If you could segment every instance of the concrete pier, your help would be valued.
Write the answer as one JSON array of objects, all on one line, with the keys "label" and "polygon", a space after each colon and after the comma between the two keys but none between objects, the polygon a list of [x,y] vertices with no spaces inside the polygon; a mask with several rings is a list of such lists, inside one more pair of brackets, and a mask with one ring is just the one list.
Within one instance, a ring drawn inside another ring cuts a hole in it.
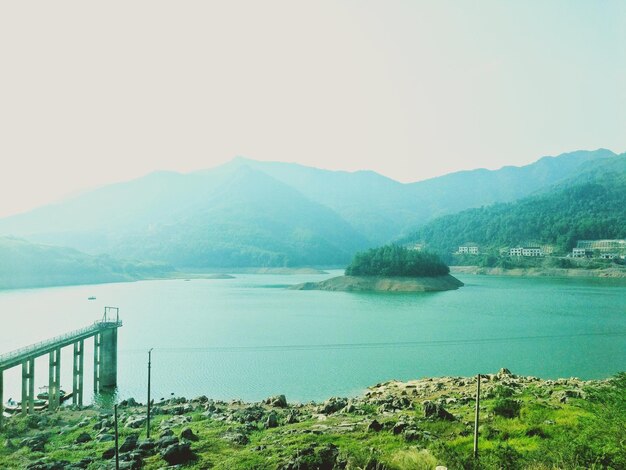
[{"label": "concrete pier", "polygon": [[[106,307],[103,318],[84,328],[4,354],[0,356],[0,402],[4,412],[3,379],[4,370],[22,365],[22,394],[21,411],[23,415],[34,412],[35,386],[35,358],[49,354],[49,371],[48,381],[49,409],[53,410],[59,407],[60,401],[60,383],[61,349],[67,346],[73,345],[73,367],[72,402],[81,407],[83,403],[84,359],[84,341],[89,338],[94,337],[94,391],[98,392],[114,388],[117,384],[117,329],[122,326],[119,316],[119,309],[115,307]],[[4,418],[0,411],[0,428]]]}]

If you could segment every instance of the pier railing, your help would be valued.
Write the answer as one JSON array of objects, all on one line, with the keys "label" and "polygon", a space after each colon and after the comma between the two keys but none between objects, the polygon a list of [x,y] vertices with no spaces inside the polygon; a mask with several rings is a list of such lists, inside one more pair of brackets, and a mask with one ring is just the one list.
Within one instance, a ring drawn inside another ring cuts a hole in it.
[{"label": "pier railing", "polygon": [[112,320],[106,318],[96,321],[92,324],[80,329],[26,346],[4,354],[0,354],[0,370],[6,369],[15,364],[15,362],[32,355],[40,355],[46,351],[74,341],[82,337],[88,337],[104,329],[122,327],[122,321],[118,319]]}]

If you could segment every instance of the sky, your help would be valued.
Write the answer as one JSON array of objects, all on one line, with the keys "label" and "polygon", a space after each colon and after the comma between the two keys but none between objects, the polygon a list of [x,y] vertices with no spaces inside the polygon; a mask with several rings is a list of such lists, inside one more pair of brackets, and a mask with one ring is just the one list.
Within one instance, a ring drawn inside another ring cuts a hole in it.
[{"label": "sky", "polygon": [[0,2],[0,217],[22,212],[96,186],[136,178],[156,170],[191,171],[213,167],[239,156],[260,160],[293,162],[334,170],[373,170],[402,182],[417,181],[459,170],[529,164],[541,157],[581,149],[608,148],[618,153],[626,151],[626,3],[620,0],[432,1],[367,0],[263,1],[119,1],[96,2],[60,1]]}]

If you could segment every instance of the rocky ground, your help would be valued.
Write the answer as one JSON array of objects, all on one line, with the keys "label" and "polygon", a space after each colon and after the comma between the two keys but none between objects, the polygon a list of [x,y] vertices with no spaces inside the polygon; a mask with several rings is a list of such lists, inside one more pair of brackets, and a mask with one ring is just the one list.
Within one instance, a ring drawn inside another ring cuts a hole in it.
[{"label": "rocky ground", "polygon": [[[131,398],[119,403],[120,469],[159,468],[181,465],[193,468],[267,468],[285,470],[326,469],[386,469],[433,468],[453,464],[452,457],[441,451],[440,441],[455,446],[462,452],[471,453],[476,386],[476,378],[444,377],[407,381],[391,381],[372,386],[361,396],[356,398],[332,397],[322,403],[291,403],[281,394],[256,403],[213,400],[203,396],[191,399],[173,398],[154,405],[150,439],[146,437],[146,408]],[[606,385],[607,381],[585,382],[575,378],[552,380],[517,376],[502,368],[498,373],[481,376],[481,442],[487,449],[506,432],[511,434],[506,440],[519,447],[518,453],[536,447],[551,436],[574,425],[576,417],[584,413],[577,405],[586,398],[588,388]],[[114,422],[112,412],[88,407],[81,410],[66,409],[55,413],[42,413],[23,418],[11,418],[0,436],[4,445],[0,451],[0,467],[37,470],[70,469],[115,469]]]}]

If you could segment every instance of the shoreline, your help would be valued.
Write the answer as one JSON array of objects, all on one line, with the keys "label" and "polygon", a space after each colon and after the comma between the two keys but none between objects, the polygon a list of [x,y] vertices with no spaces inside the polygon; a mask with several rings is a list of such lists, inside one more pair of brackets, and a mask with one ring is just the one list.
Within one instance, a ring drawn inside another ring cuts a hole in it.
[{"label": "shoreline", "polygon": [[[402,381],[392,380],[370,386],[357,397],[330,397],[324,401],[292,404],[285,395],[276,395],[256,402],[214,400],[202,395],[196,398],[174,397],[153,404],[151,440],[145,437],[146,407],[130,398],[120,401],[118,408],[122,468],[158,469],[168,465],[184,464],[186,468],[245,469],[250,468],[289,470],[321,468],[336,469],[372,468],[390,470],[416,468],[434,469],[438,464],[457,469],[459,456],[471,456],[477,377],[445,376]],[[515,450],[515,456],[523,461],[550,464],[547,458],[554,438],[579,435],[593,414],[585,410],[592,406],[594,393],[622,386],[616,378],[586,381],[575,378],[547,379],[516,375],[504,368],[495,373],[481,375],[481,404],[480,439],[484,458],[490,456],[490,450],[505,442]],[[81,409],[69,407],[58,411],[33,414],[37,419],[18,416],[6,420],[0,436],[5,444],[0,450],[0,467],[13,468],[53,469],[66,468],[110,469],[114,463],[112,411],[92,406]],[[399,464],[402,456],[409,457],[407,465]]]},{"label": "shoreline", "polygon": [[583,269],[545,268],[518,268],[508,269],[493,267],[465,266],[450,266],[450,272],[453,274],[466,274],[496,276],[527,277],[544,277],[583,278],[590,278],[599,279],[603,278],[612,279],[626,279],[626,269],[613,268],[595,269]]}]

